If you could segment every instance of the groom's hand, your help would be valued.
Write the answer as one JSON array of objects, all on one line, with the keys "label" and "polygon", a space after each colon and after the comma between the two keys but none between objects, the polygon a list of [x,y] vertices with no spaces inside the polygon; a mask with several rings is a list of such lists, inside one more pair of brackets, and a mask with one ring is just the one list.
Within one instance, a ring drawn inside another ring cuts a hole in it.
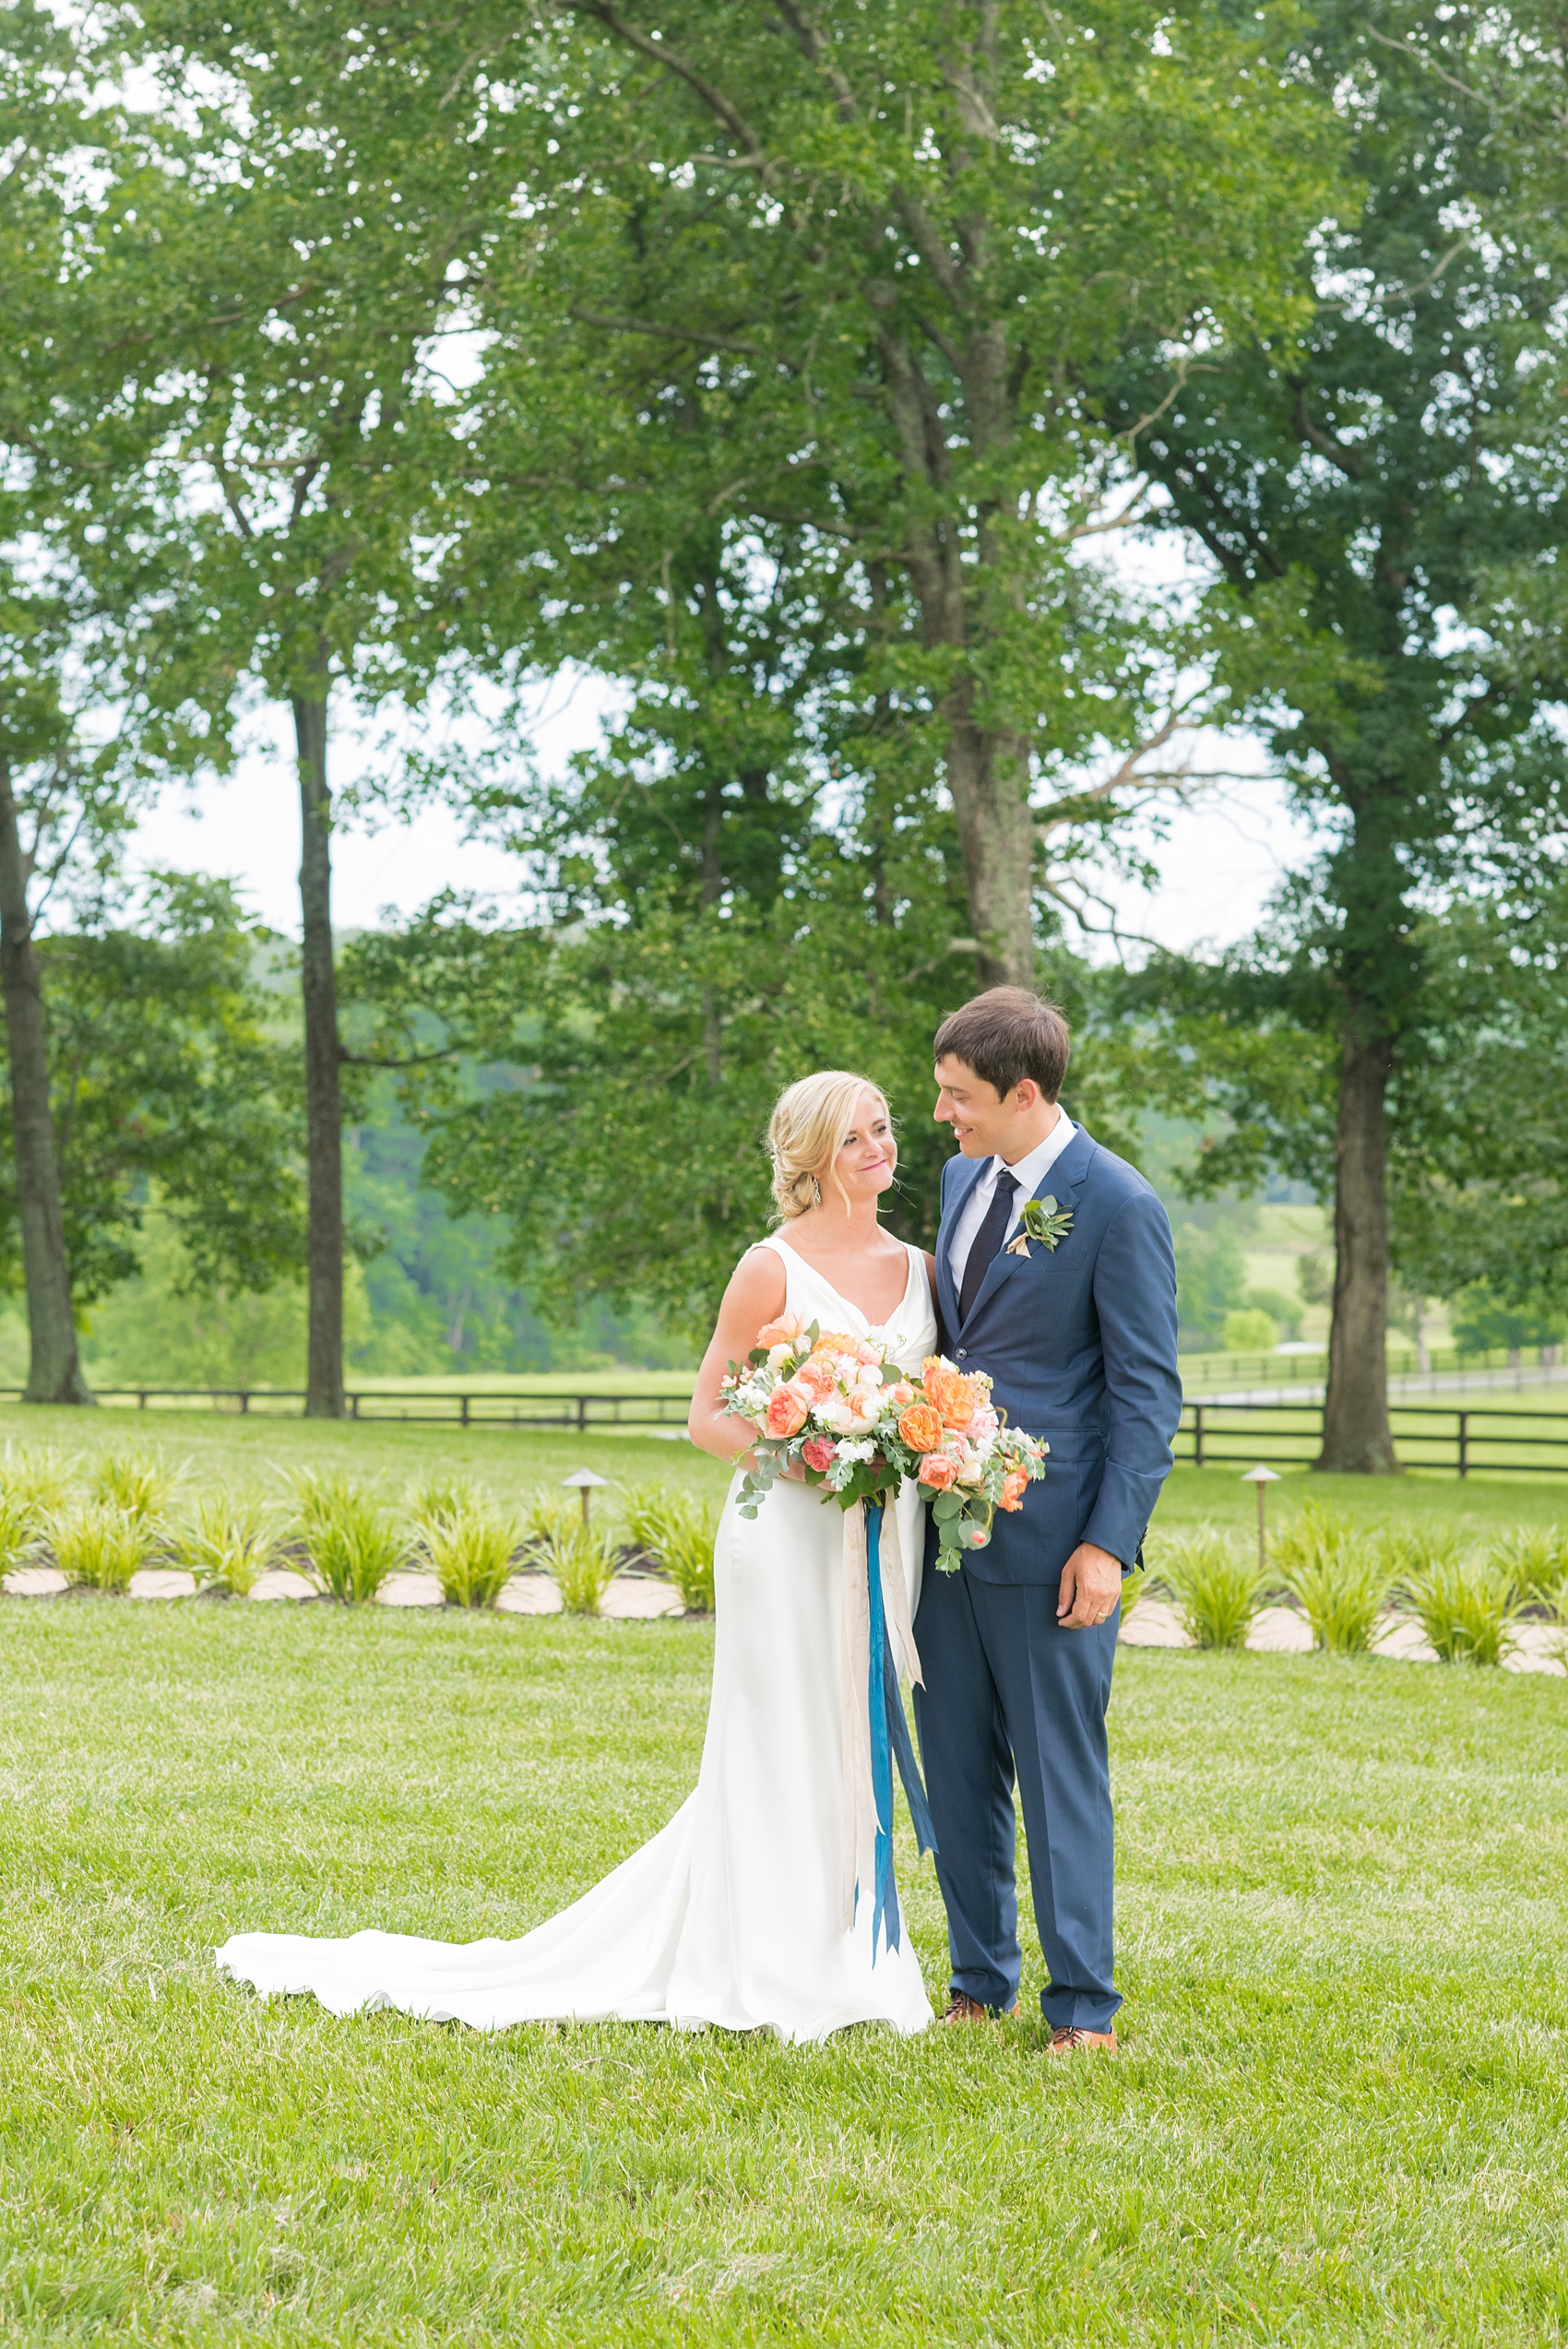
[{"label": "groom's hand", "polygon": [[1120,1600],[1123,1578],[1122,1561],[1095,1545],[1083,1543],[1074,1551],[1063,1570],[1059,1587],[1058,1621],[1063,1629],[1088,1628],[1105,1621]]}]

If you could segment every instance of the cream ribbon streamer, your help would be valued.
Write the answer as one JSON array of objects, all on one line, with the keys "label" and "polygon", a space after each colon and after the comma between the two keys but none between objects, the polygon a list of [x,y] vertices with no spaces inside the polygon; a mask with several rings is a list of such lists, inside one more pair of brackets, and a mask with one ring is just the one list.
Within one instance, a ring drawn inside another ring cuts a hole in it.
[{"label": "cream ribbon streamer", "polygon": [[[851,1930],[855,1920],[858,1886],[874,1882],[876,1811],[873,1777],[868,1692],[870,1667],[870,1618],[865,1503],[859,1501],[844,1513],[841,1651],[841,1738],[844,1792],[844,1930]],[[887,1628],[897,1665],[913,1685],[924,1686],[912,1629],[895,1501],[890,1501],[883,1512],[880,1543],[881,1584]]]}]

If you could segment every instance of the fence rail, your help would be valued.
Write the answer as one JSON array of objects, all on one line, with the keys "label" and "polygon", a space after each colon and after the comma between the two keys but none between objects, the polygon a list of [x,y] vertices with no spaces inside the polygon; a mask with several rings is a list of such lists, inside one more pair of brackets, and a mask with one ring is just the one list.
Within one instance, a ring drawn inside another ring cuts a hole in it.
[{"label": "fence rail", "polygon": [[[683,1394],[507,1394],[479,1390],[430,1393],[414,1390],[350,1389],[345,1395],[349,1417],[356,1420],[565,1430],[585,1433],[606,1428],[683,1428],[690,1400]],[[1568,1412],[1407,1404],[1390,1398],[1390,1423],[1398,1457],[1407,1466],[1451,1471],[1463,1478],[1472,1473],[1568,1476]],[[1174,1447],[1177,1460],[1200,1466],[1258,1462],[1284,1466],[1311,1465],[1321,1449],[1324,1410],[1321,1399],[1272,1400],[1194,1400],[1184,1404]],[[96,1394],[102,1404],[134,1404],[140,1409],[206,1409],[249,1417],[301,1417],[306,1397],[303,1389],[101,1387]],[[0,1386],[0,1400],[20,1400],[23,1389]]]},{"label": "fence rail", "polygon": [[[483,1391],[435,1392],[356,1389],[345,1391],[348,1416],[356,1420],[391,1420],[461,1426],[497,1426],[588,1430],[603,1426],[684,1426],[691,1403],[686,1394],[514,1394]],[[303,1414],[305,1390],[104,1386],[94,1390],[97,1401],[105,1405],[133,1403],[139,1408],[204,1408],[247,1417],[295,1417]],[[0,1388],[0,1401],[21,1400],[23,1389],[15,1386]]]},{"label": "fence rail", "polygon": [[[1407,1467],[1450,1470],[1462,1478],[1471,1474],[1568,1475],[1568,1415],[1515,1409],[1391,1405],[1389,1418],[1396,1455]],[[1174,1448],[1178,1461],[1200,1466],[1258,1462],[1284,1466],[1311,1465],[1321,1450],[1324,1422],[1323,1403],[1216,1403],[1197,1400],[1184,1406]]]}]

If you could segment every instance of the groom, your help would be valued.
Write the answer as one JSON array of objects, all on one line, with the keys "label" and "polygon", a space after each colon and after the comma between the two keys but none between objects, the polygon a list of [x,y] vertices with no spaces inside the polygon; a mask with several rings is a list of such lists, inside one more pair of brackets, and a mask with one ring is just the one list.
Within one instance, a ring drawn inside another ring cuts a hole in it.
[{"label": "groom", "polygon": [[[1050,1443],[1044,1481],[1028,1486],[1020,1513],[996,1514],[989,1546],[968,1552],[957,1573],[935,1572],[932,1528],[915,1631],[925,1681],[914,1697],[948,1922],[953,1982],[948,2023],[1016,2011],[1021,1969],[1015,1870],[1015,1778],[1028,1835],[1036,1920],[1051,1979],[1041,1997],[1053,2050],[1114,2047],[1112,1818],[1105,1726],[1123,1573],[1134,1565],[1165,1476],[1180,1416],[1174,1254],[1167,1215],[1144,1179],[1070,1121],[1058,1103],[1070,1042],[1061,1014],[1023,989],[1002,986],[977,997],[945,1020],[935,1038],[936,1119],[952,1126],[961,1155],[944,1166],[936,1260],[943,1349],[966,1371],[987,1371],[1007,1419]],[[1052,1245],[1027,1235],[1026,1203],[1051,1198],[1066,1221]]]}]

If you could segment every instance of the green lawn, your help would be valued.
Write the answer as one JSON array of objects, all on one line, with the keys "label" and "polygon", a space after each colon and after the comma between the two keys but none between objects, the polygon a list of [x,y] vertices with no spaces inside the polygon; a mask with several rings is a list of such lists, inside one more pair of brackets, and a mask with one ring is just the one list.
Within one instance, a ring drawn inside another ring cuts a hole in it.
[{"label": "green lawn", "polygon": [[390,1422],[313,1421],[238,1417],[208,1411],[172,1414],[104,1406],[86,1411],[0,1405],[0,1457],[7,1445],[25,1451],[43,1444],[77,1453],[124,1446],[149,1449],[188,1467],[192,1484],[276,1484],[282,1470],[303,1465],[350,1471],[396,1490],[434,1469],[463,1469],[504,1497],[553,1482],[584,1464],[620,1484],[657,1478],[696,1491],[724,1492],[728,1480],[724,1469],[684,1440],[670,1441],[640,1431],[548,1432]]},{"label": "green lawn", "polygon": [[[1035,2023],[897,2042],[865,2030],[815,2050],[623,2026],[480,2036],[386,2016],[336,2022],[304,2000],[266,2006],[214,1977],[208,1952],[232,1928],[390,1928],[456,1937],[521,1931],[588,1885],[664,1820],[694,1781],[707,1696],[712,1635],[707,1626],[98,1601],[0,1605],[5,2010],[0,2340],[306,2343],[1541,2343],[1567,2333],[1568,1686],[1560,1680],[1310,1658],[1124,1652],[1111,1713],[1120,1827],[1124,2057],[1048,2069]],[[945,1983],[939,1902],[905,1845],[907,1909],[933,1994]],[[1206,1507],[1205,1479],[1183,1477],[1171,1513]]]}]

